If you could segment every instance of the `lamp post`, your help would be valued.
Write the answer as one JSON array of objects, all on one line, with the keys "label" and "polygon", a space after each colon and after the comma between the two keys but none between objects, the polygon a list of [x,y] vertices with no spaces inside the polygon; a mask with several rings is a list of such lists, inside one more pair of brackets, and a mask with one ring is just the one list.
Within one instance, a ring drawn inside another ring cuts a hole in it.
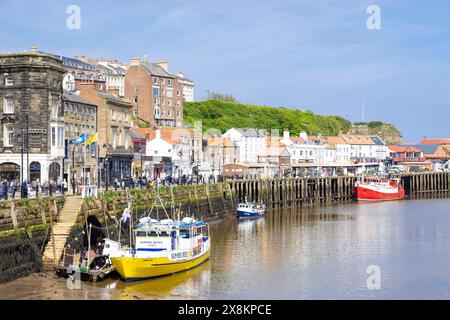
[{"label": "lamp post", "polygon": [[24,172],[24,133],[23,131],[17,135],[17,139],[18,141],[21,145],[21,169],[20,182],[21,198],[23,198],[23,193],[22,189]]},{"label": "lamp post", "polygon": [[105,185],[106,191],[108,190],[109,178],[109,174],[108,176],[109,170],[109,163],[108,154],[112,146],[111,145],[106,143],[107,144],[103,144],[102,148],[106,148],[105,161],[104,159],[105,167]]}]

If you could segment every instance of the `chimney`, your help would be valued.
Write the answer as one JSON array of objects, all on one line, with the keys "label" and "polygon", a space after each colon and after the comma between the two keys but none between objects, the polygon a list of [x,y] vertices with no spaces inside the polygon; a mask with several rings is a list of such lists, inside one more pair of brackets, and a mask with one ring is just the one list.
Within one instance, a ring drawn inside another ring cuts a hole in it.
[{"label": "chimney", "polygon": [[134,66],[138,66],[142,64],[142,62],[140,58],[138,57],[133,58],[131,60],[131,64],[129,65]]},{"label": "chimney", "polygon": [[157,129],[155,132],[155,137],[156,139],[160,139],[161,137],[161,133],[160,129]]},{"label": "chimney", "polygon": [[300,137],[306,141],[308,141],[308,136],[306,132],[304,131],[303,130],[300,134]]},{"label": "chimney", "polygon": [[37,47],[34,43],[31,48],[31,52],[33,52],[33,53],[37,52]]},{"label": "chimney", "polygon": [[157,61],[159,62],[155,62],[153,63],[159,66],[167,72],[169,73],[168,64],[168,62],[164,61]]}]

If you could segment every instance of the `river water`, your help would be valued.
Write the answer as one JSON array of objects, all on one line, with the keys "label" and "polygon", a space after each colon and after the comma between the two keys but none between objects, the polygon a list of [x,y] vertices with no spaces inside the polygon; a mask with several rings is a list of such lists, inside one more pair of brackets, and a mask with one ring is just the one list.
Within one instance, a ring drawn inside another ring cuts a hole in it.
[{"label": "river water", "polygon": [[134,291],[163,298],[168,295],[197,297],[211,299],[450,299],[450,200],[414,200],[382,203],[353,204],[315,208],[303,208],[275,210],[256,220],[239,221],[232,219],[211,224],[212,248],[211,260],[192,270],[162,278],[131,283],[125,283],[117,279],[96,284],[96,286]]},{"label": "river water", "polygon": [[[194,269],[169,276],[149,280],[127,283],[115,278],[96,283],[83,283],[83,290],[78,294],[66,288],[64,279],[54,279],[38,277],[18,280],[3,287],[3,297],[9,298],[30,299],[74,298],[79,299],[134,299],[149,298],[172,299],[182,298],[217,299],[450,299],[450,200],[412,200],[384,203],[352,204],[314,208],[303,208],[275,210],[256,220],[239,221],[235,218],[211,223],[212,251],[210,260]],[[36,278],[40,279],[40,288],[36,287]]]}]

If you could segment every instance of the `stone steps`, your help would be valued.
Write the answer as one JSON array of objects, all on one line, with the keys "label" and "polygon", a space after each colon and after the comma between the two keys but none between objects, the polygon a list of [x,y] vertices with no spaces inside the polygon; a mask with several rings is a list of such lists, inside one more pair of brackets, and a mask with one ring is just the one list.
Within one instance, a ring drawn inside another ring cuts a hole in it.
[{"label": "stone steps", "polygon": [[67,196],[64,206],[60,213],[58,222],[54,224],[51,236],[44,251],[43,262],[44,270],[49,271],[54,271],[59,263],[64,250],[67,239],[70,234],[71,227],[75,224],[81,208],[82,200],[79,196]]}]

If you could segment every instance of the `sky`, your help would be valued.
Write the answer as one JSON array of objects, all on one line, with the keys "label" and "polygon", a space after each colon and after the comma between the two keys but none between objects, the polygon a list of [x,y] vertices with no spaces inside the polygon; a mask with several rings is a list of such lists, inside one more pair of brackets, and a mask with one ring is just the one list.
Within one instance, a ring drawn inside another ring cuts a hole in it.
[{"label": "sky", "polygon": [[[450,0],[423,1],[419,0],[279,0],[275,1],[253,0],[199,0],[138,0],[120,1],[42,0],[28,1],[0,0],[0,9],[2,20],[0,31],[0,52],[14,52],[28,50],[35,43],[39,50],[69,56],[81,55],[116,59],[128,63],[131,58],[146,55],[150,61],[162,60],[168,61],[171,72],[183,71],[187,77],[195,80],[195,100],[205,100],[208,92],[230,93],[240,102],[262,105],[307,109],[320,114],[340,115],[351,121],[384,121],[393,123],[403,134],[404,142],[417,142],[424,137],[450,137]],[[380,29],[369,29],[366,22],[373,14],[366,11],[371,4],[380,7]],[[66,11],[71,4],[80,8],[80,29],[71,29],[66,26],[71,14]]]}]

